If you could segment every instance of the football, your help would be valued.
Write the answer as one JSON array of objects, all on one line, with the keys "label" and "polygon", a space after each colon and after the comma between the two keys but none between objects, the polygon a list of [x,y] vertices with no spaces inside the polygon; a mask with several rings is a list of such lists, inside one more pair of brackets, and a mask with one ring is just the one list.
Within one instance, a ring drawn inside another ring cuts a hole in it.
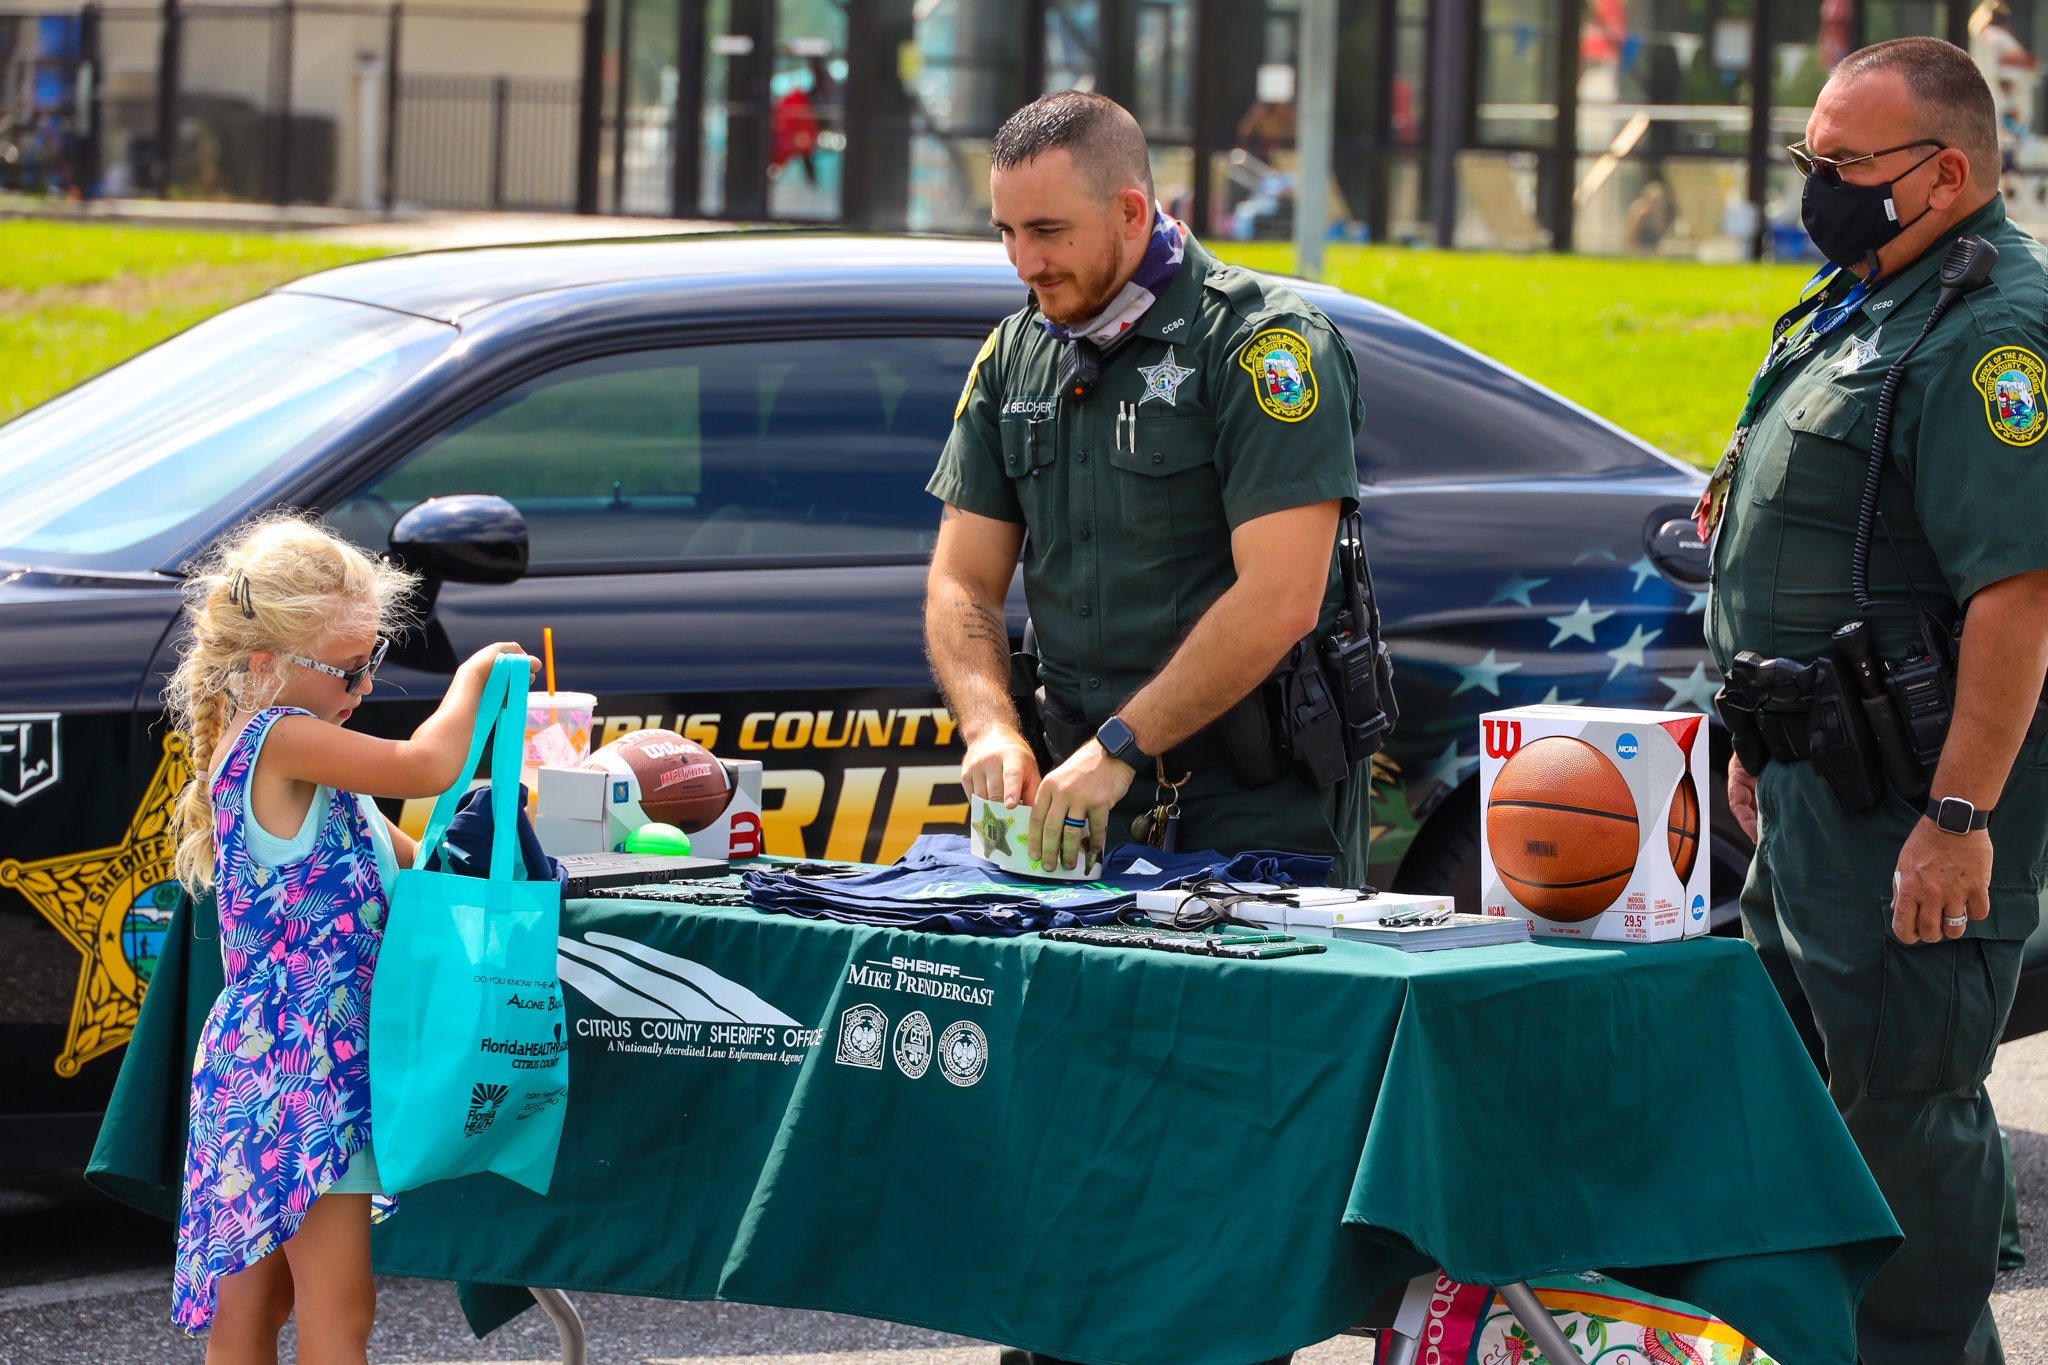
[{"label": "football", "polygon": [[730,803],[734,790],[726,767],[704,747],[672,730],[645,729],[627,733],[601,747],[584,766],[604,771],[610,776],[605,806],[613,826],[629,834],[652,822],[670,825],[694,835],[716,821]]}]

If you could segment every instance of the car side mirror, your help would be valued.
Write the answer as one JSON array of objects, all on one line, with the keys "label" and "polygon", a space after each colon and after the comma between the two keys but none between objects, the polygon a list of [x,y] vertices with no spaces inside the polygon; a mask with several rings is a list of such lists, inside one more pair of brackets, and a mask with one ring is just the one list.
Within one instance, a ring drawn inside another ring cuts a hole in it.
[{"label": "car side mirror", "polygon": [[389,535],[391,561],[428,579],[428,595],[434,595],[440,582],[507,584],[524,577],[530,560],[527,524],[516,506],[496,495],[463,494],[433,498],[419,503],[398,519]]}]

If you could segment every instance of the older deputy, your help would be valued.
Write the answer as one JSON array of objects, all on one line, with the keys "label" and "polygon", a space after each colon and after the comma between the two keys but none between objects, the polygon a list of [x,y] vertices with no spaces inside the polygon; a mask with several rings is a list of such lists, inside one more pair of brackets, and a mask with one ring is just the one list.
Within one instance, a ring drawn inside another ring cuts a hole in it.
[{"label": "older deputy", "polygon": [[[1748,756],[1730,768],[1730,804],[1760,845],[1742,899],[1743,920],[1905,1235],[1903,1247],[1865,1293],[1858,1321],[1858,1353],[1870,1365],[2002,1360],[1990,1307],[2002,1205],[2002,1157],[1992,1106],[1983,1085],[2016,983],[2023,940],[2034,929],[2048,834],[2048,740],[2027,738],[2048,661],[2048,458],[2043,359],[2048,353],[2048,252],[2008,222],[1997,189],[1999,165],[1991,94],[1965,52],[1935,39],[1911,37],[1858,50],[1835,68],[1792,155],[1805,175],[1804,220],[1818,248],[1841,269],[1782,322],[1700,514],[1718,529],[1708,639],[1728,680],[1721,710]],[[1936,765],[1852,743],[1872,695],[1929,740],[1951,695],[1954,713]],[[1997,249],[1996,267],[1927,329],[1951,245],[1975,235]],[[1911,347],[1880,458],[1874,516],[1863,512],[1885,377]],[[1851,578],[1860,521],[1867,526],[1867,591],[1861,604]],[[1860,685],[1852,663],[1865,645],[1872,670]]]}]

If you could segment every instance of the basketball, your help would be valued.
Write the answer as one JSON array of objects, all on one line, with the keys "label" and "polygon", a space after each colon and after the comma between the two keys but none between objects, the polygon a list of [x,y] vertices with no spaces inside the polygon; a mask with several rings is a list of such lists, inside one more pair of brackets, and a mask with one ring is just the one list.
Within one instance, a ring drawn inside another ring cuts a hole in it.
[{"label": "basketball", "polygon": [[1485,834],[1490,857],[1503,884],[1526,909],[1551,921],[1578,922],[1598,916],[1620,896],[1634,871],[1640,841],[1635,801],[1621,773],[1603,753],[1575,737],[1549,736],[1525,744],[1506,760],[1493,784],[1485,813]]},{"label": "basketball", "polygon": [[1697,792],[1692,776],[1688,773],[1681,777],[1671,803],[1667,829],[1672,865],[1681,883],[1690,880],[1700,843],[1700,810]]},{"label": "basketball", "polygon": [[734,789],[724,765],[699,743],[667,730],[643,729],[623,735],[600,748],[585,765],[612,774],[605,805],[613,822],[631,832],[651,823],[671,825],[686,833],[695,834],[715,822],[730,803]]}]

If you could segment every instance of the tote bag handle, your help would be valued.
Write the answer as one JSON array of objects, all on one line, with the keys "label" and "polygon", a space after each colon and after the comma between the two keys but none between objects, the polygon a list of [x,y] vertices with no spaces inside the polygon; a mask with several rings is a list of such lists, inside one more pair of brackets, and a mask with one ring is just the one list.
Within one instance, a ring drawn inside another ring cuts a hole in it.
[{"label": "tote bag handle", "polygon": [[531,666],[526,655],[500,655],[494,664],[478,705],[468,758],[453,785],[438,798],[414,860],[414,868],[428,869],[476,769],[485,740],[496,730],[491,769],[493,835],[489,877],[493,882],[525,879],[524,859],[514,857],[517,841],[518,785]]}]

